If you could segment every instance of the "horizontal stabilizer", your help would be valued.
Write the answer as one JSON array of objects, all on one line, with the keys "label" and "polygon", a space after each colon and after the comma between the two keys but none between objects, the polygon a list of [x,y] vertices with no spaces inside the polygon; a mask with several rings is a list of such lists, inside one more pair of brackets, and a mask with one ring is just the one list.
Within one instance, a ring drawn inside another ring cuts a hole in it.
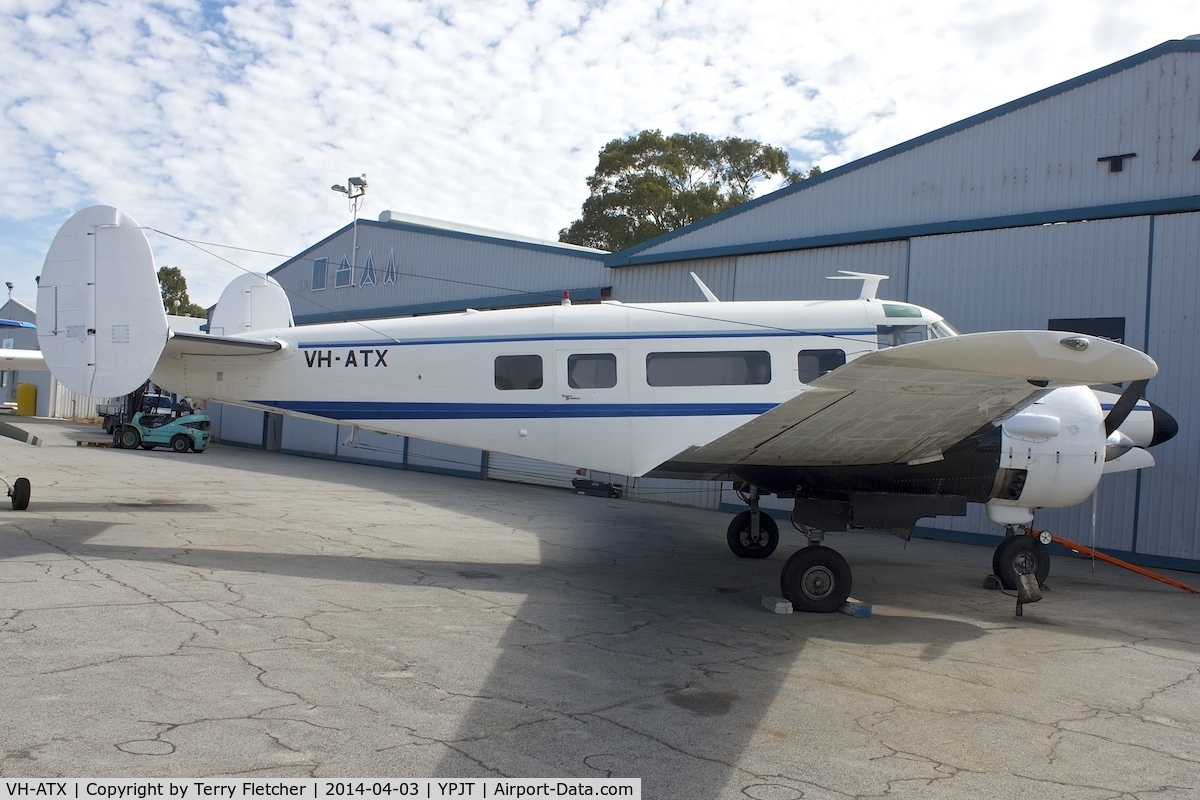
[{"label": "horizontal stabilizer", "polygon": [[262,355],[279,351],[284,346],[276,340],[250,339],[239,337],[220,336],[172,331],[168,342],[163,352],[163,357],[194,356],[235,356]]}]

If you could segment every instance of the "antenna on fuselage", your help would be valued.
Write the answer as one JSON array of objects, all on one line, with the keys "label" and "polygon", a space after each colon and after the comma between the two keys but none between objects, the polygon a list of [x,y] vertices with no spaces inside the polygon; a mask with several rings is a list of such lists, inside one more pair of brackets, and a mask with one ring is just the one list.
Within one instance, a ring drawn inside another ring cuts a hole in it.
[{"label": "antenna on fuselage", "polygon": [[697,285],[709,303],[719,303],[720,301],[718,297],[713,293],[695,272],[691,272],[690,275]]},{"label": "antenna on fuselage", "polygon": [[886,275],[839,270],[839,275],[826,277],[831,280],[862,280],[863,282],[858,300],[874,300],[882,281],[890,278]]}]

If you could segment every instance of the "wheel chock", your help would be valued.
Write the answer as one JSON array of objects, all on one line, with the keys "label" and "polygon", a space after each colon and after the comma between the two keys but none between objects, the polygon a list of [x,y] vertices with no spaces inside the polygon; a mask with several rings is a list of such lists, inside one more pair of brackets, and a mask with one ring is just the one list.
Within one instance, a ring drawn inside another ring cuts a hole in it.
[{"label": "wheel chock", "polygon": [[872,606],[868,604],[853,598],[848,598],[847,602],[840,607],[839,611],[853,617],[866,618],[872,616]]},{"label": "wheel chock", "polygon": [[793,609],[792,603],[784,598],[778,597],[773,597],[764,595],[761,599],[761,603],[763,607],[776,614],[793,614]]}]

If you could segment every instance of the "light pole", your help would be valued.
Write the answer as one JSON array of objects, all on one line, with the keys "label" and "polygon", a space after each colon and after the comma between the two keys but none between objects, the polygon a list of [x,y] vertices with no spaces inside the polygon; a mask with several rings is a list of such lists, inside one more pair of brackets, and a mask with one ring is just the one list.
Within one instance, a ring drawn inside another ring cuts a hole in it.
[{"label": "light pole", "polygon": [[356,270],[357,238],[357,219],[358,211],[362,203],[362,199],[368,185],[364,174],[359,177],[350,177],[347,181],[347,186],[333,185],[331,189],[346,196],[349,201],[352,218],[353,235],[352,242],[351,272],[352,280]]}]

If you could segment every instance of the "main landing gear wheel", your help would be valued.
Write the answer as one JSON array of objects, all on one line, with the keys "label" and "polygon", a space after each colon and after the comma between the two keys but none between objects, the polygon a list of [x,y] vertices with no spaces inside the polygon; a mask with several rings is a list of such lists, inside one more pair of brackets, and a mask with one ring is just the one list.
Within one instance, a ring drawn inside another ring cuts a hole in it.
[{"label": "main landing gear wheel", "polygon": [[30,501],[31,489],[31,485],[29,480],[25,478],[16,478],[9,492],[11,499],[12,506],[14,510],[27,510]]},{"label": "main landing gear wheel", "polygon": [[752,510],[745,510],[734,517],[727,530],[727,541],[731,550],[737,557],[763,559],[769,557],[775,550],[779,542],[779,531],[777,523],[770,515],[764,512],[759,511],[759,533],[756,539],[752,534]]},{"label": "main landing gear wheel", "polygon": [[141,445],[141,436],[138,430],[131,426],[126,426],[120,430],[117,442],[118,446],[125,449],[138,449]]},{"label": "main landing gear wheel", "polygon": [[1048,551],[1044,544],[1035,537],[1024,534],[1018,534],[1005,538],[995,549],[993,560],[993,572],[1000,580],[1005,589],[1014,590],[1018,588],[1019,576],[1023,574],[1033,574],[1039,586],[1044,584],[1049,572],[1050,560]]},{"label": "main landing gear wheel", "polygon": [[841,608],[849,597],[852,587],[852,576],[850,568],[845,559],[834,550],[813,544],[796,552],[787,561],[782,571],[780,580],[781,592],[797,611],[817,613],[832,613]]}]

